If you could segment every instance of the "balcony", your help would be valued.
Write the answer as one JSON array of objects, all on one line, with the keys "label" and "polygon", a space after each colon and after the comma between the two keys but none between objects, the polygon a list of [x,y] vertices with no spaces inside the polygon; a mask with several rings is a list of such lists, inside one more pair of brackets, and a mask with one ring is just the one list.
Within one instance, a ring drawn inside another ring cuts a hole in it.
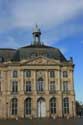
[{"label": "balcony", "polygon": [[24,94],[27,95],[32,95],[32,91],[24,91]]},{"label": "balcony", "polygon": [[69,90],[65,90],[65,92],[63,89],[63,94],[70,94],[70,91]]},{"label": "balcony", "polygon": [[17,95],[18,94],[18,90],[17,92],[11,91],[12,96],[13,95]]},{"label": "balcony", "polygon": [[49,90],[49,94],[56,94],[56,90]]},{"label": "balcony", "polygon": [[42,91],[37,90],[37,94],[45,94],[45,91],[44,90]]}]

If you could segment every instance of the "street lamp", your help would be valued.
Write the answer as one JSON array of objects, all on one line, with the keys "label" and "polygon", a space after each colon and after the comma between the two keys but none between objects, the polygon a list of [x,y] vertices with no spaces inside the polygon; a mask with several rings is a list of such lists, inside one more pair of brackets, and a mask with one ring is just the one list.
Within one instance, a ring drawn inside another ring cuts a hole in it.
[{"label": "street lamp", "polygon": [[41,99],[40,101],[40,119],[41,117]]},{"label": "street lamp", "polygon": [[8,120],[8,102],[6,102],[6,117]]},{"label": "street lamp", "polygon": [[74,102],[72,100],[72,115],[74,119],[74,107],[73,106]]}]

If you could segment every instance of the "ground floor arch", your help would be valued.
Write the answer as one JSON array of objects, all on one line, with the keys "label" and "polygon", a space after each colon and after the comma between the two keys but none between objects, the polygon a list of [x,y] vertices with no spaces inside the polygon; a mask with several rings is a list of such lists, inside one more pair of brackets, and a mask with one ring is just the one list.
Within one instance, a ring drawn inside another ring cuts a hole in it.
[{"label": "ground floor arch", "polygon": [[46,117],[46,103],[44,98],[39,98],[37,101],[37,117],[41,117],[42,118]]}]

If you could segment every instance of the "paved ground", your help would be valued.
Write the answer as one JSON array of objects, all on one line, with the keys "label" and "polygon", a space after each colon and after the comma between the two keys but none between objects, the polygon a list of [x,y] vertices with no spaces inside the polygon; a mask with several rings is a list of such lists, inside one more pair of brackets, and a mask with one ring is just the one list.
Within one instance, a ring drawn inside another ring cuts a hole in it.
[{"label": "paved ground", "polygon": [[0,120],[0,125],[83,125],[83,118],[78,118],[76,119],[68,119],[70,120],[65,119],[61,120],[63,119],[55,119],[57,120],[49,119],[37,119],[35,120],[36,119],[32,120],[28,120],[30,119],[24,120],[17,120],[19,121],[13,120]]}]

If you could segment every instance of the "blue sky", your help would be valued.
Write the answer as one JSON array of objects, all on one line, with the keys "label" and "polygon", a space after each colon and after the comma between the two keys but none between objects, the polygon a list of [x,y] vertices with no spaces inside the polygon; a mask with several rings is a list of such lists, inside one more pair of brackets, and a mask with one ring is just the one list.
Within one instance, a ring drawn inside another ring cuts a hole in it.
[{"label": "blue sky", "polygon": [[38,24],[41,29],[42,33],[42,34],[41,38],[44,43],[52,46],[60,48],[60,49],[65,55],[68,60],[71,57],[69,56],[73,56],[74,61],[75,65],[75,70],[74,74],[75,78],[75,83],[76,99],[83,102],[83,0],[0,0],[0,48],[16,48],[27,45],[27,44],[31,43],[32,39],[32,31],[35,24]]}]

